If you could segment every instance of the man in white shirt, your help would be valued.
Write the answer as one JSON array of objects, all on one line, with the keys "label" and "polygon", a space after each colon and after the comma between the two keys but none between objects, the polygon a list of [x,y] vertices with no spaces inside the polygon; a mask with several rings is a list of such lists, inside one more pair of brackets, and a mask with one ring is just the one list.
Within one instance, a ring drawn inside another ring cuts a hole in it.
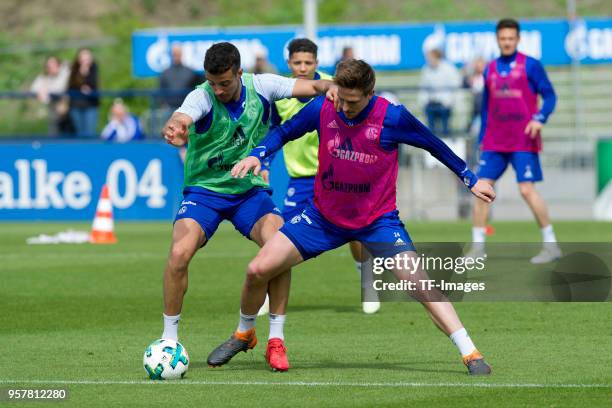
[{"label": "man in white shirt", "polygon": [[427,60],[427,64],[422,68],[419,94],[418,99],[419,105],[423,108],[427,118],[428,126],[434,134],[440,134],[445,137],[450,134],[449,122],[452,115],[452,110],[455,103],[456,91],[461,86],[461,77],[459,72],[454,65],[443,59],[443,55],[440,49],[435,48],[428,51],[426,56]]}]

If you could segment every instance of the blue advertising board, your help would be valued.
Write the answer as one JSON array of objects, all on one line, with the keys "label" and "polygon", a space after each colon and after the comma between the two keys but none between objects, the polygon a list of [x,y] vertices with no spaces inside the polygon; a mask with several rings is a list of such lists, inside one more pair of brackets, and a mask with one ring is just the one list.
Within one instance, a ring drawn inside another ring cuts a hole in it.
[{"label": "blue advertising board", "polygon": [[[33,143],[0,144],[0,221],[43,220],[93,220],[98,200],[103,184],[108,185],[115,220],[173,220],[182,200],[183,164],[176,148],[163,143],[104,144],[96,143]],[[276,156],[271,166],[273,201],[281,208],[288,182],[288,177],[281,150]]]},{"label": "blue advertising board", "polygon": [[103,185],[108,185],[115,218],[121,220],[160,219],[172,219],[180,203],[183,175],[183,166],[177,149],[162,143],[104,144],[94,143],[36,143],[0,144],[0,220],[91,220],[94,216],[98,199]]},{"label": "blue advertising board", "polygon": [[[365,59],[378,70],[407,70],[420,68],[425,62],[424,51],[433,47],[443,49],[447,59],[458,65],[463,65],[480,56],[488,60],[498,55],[495,33],[495,21],[477,22],[455,22],[439,24],[374,24],[321,26],[317,35],[320,68],[331,73],[345,46],[353,47],[356,57]],[[243,67],[247,69],[254,64],[256,55],[262,53],[268,56],[269,61],[282,72],[286,72],[286,47],[291,39],[304,36],[301,26],[282,26],[278,27],[255,27],[216,29],[188,29],[174,28],[139,30],[132,34],[132,55],[133,75],[137,77],[149,77],[157,75],[170,65],[170,49],[175,43],[183,48],[183,64],[195,70],[202,72],[204,52],[215,42],[229,41],[236,45],[241,52]],[[612,17],[579,19],[574,25],[563,19],[531,20],[521,20],[521,37],[520,50],[540,60],[546,65],[568,65],[575,59],[585,64],[612,63]]]}]

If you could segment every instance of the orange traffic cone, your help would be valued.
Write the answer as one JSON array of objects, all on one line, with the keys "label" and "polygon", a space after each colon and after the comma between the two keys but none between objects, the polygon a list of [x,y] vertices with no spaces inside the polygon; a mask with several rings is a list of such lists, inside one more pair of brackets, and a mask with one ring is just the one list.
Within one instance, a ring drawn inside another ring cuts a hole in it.
[{"label": "orange traffic cone", "polygon": [[90,237],[90,242],[94,244],[112,244],[117,242],[117,238],[114,234],[114,226],[112,210],[112,204],[110,199],[107,185],[104,185],[99,199]]}]

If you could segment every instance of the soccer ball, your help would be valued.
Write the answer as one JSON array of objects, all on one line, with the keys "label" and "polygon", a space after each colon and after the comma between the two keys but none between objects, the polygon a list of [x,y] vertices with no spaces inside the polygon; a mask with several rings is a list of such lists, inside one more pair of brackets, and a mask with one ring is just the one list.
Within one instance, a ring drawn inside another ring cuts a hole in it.
[{"label": "soccer ball", "polygon": [[144,354],[143,361],[144,368],[151,379],[155,380],[178,379],[182,378],[186,374],[189,363],[189,357],[186,349],[177,341],[169,339],[159,339],[150,344],[146,349]]}]

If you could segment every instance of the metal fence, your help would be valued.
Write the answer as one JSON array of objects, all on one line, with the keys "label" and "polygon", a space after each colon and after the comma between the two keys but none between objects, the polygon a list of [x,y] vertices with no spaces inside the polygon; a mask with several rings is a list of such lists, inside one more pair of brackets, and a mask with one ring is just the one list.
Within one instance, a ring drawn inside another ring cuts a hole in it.
[{"label": "metal fence", "polygon": [[[545,178],[537,187],[547,201],[553,219],[592,219],[592,208],[596,195],[595,147],[597,138],[612,135],[612,68],[608,66],[582,68],[577,74],[568,69],[550,71],[549,75],[558,95],[558,105],[544,131],[544,151],[541,157]],[[437,166],[426,151],[402,145],[400,174],[398,180],[398,204],[403,216],[412,219],[453,219],[469,217],[472,198],[456,177],[443,167]],[[120,97],[140,107],[140,116],[149,139],[159,139],[159,132],[170,112],[158,103],[163,94],[156,90],[122,90],[118,91],[102,91],[98,93],[107,107],[113,98]],[[453,137],[445,140],[474,167],[477,162],[474,145],[476,136],[466,131],[471,111],[471,96],[468,90],[460,89],[452,118]],[[497,184],[498,197],[492,212],[494,219],[530,219],[531,215],[527,206],[523,203],[517,188],[513,171],[509,169]],[[424,116],[417,104],[417,97],[419,76],[418,72],[379,75],[377,91],[390,91],[419,118],[424,120]],[[32,120],[32,111],[38,106],[33,94],[13,92],[0,94],[0,104],[22,104],[26,107],[10,118],[16,123],[25,124]],[[47,135],[34,133],[26,127],[15,126],[16,131],[0,130],[0,140],[19,140],[48,139]],[[100,111],[100,117],[106,117],[106,112]]]},{"label": "metal fence", "polygon": [[[595,154],[597,140],[612,136],[612,71],[612,66],[599,66],[550,70],[549,75],[558,96],[557,106],[543,132],[544,149],[541,158],[545,181],[538,184],[538,189],[546,200],[553,219],[591,219],[593,215],[593,205],[597,195],[596,165]],[[403,148],[404,165],[400,170],[398,204],[404,216],[413,219],[454,219],[468,216],[471,198],[464,194],[465,190],[453,174],[444,168],[432,167],[427,153],[415,148]],[[495,186],[498,196],[492,210],[492,219],[531,219],[532,215],[518,192],[514,173],[510,168]],[[421,119],[425,119],[417,103],[419,73],[406,73],[399,75],[391,75],[380,77],[378,87],[395,93],[404,105]],[[455,144],[463,145],[469,163],[475,168],[478,158],[469,155],[475,142],[475,136],[465,132],[470,115],[471,96],[467,90],[459,90],[458,99],[452,118]]]}]

